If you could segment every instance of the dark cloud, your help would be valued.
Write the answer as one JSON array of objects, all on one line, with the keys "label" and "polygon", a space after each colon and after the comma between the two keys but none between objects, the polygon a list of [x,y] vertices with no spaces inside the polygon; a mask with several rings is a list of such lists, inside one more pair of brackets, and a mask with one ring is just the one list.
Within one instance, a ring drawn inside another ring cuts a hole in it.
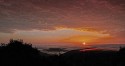
[{"label": "dark cloud", "polygon": [[[85,28],[90,27],[94,29],[105,30],[106,30],[109,32],[113,33],[114,29],[118,29],[119,30],[124,29],[125,24],[124,20],[125,22],[124,16],[125,18],[125,10],[124,5],[125,7],[125,1],[123,0],[0,0],[0,31],[3,32],[13,32],[16,30],[30,30],[34,29],[43,30],[52,30],[57,29],[54,27],[58,27],[77,28]],[[120,31],[119,33],[121,33]]]}]

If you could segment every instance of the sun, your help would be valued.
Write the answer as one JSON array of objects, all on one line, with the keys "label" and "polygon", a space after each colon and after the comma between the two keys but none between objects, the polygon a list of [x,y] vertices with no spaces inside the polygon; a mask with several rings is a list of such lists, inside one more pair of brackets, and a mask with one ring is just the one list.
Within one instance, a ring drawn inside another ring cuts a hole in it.
[{"label": "sun", "polygon": [[86,45],[86,43],[84,42],[81,44]]}]

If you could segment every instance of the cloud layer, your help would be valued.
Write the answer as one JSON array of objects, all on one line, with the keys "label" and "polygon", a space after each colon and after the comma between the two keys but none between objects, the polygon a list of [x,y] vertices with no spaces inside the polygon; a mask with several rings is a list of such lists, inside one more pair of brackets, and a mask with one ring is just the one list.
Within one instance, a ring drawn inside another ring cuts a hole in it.
[{"label": "cloud layer", "polygon": [[124,20],[125,14],[125,1],[123,0],[0,0],[0,32],[9,33],[13,32],[17,30],[31,30],[35,29],[40,30],[54,30],[58,28],[56,27],[63,27],[67,28],[80,29],[97,30],[107,32],[113,34],[117,36],[123,37],[123,35],[125,32],[124,25],[125,27],[125,18]]}]

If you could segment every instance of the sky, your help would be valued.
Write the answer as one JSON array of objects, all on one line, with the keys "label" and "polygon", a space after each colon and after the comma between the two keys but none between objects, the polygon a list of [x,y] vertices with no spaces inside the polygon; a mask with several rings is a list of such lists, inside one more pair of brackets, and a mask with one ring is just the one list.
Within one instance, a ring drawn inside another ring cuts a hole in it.
[{"label": "sky", "polygon": [[31,43],[35,45],[53,45],[57,46],[58,45],[63,46],[61,45],[70,46],[80,46],[84,43],[91,45],[102,44],[125,44],[125,7],[125,0],[0,0],[0,42],[8,42],[9,39],[22,39],[27,42]]}]

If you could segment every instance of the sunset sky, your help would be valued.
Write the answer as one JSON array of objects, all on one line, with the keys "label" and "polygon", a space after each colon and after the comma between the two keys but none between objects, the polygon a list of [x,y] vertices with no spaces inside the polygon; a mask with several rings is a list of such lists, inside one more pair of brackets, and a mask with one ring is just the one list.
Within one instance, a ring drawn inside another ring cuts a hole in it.
[{"label": "sunset sky", "polygon": [[35,45],[39,44],[40,45],[64,45],[71,46],[73,45],[80,46],[85,42],[90,45],[99,44],[125,44],[125,0],[0,0],[0,43],[3,42],[8,42],[9,39],[22,39],[27,42],[31,43]]}]

